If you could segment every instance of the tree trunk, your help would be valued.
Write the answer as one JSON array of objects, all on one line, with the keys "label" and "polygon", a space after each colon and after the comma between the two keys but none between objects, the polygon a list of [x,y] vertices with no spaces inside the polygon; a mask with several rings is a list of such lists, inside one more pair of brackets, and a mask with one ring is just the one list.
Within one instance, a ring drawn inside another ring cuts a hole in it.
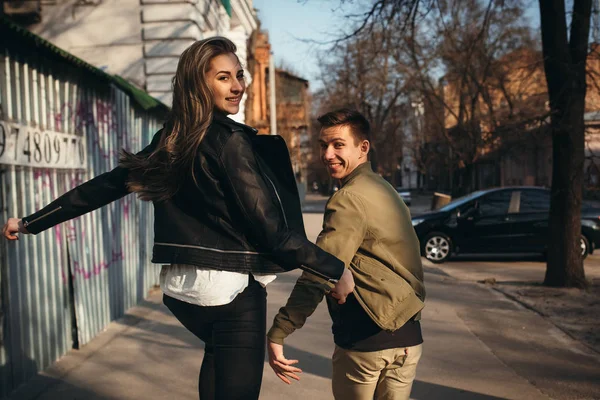
[{"label": "tree trunk", "polygon": [[584,156],[584,120],[586,85],[585,74],[591,7],[591,0],[574,0],[570,38],[567,38],[566,10],[564,0],[540,0],[542,40],[544,64],[550,102],[553,155],[553,162],[547,267],[544,284],[549,286],[568,287],[585,287],[587,283],[585,277],[579,242],[581,231],[580,213],[581,209]]}]

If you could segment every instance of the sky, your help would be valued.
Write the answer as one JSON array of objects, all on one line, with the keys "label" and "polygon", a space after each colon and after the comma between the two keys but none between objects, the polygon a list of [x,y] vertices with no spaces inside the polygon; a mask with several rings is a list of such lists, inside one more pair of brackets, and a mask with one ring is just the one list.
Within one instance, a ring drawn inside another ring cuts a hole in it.
[{"label": "sky", "polygon": [[310,85],[314,89],[318,84],[319,69],[317,65],[317,52],[325,46],[305,41],[310,40],[324,42],[341,33],[340,27],[345,25],[343,14],[348,8],[340,9],[340,0],[253,0],[253,7],[258,10],[258,16],[261,23],[261,29],[268,31],[272,51],[275,57],[275,63],[276,67],[283,65],[291,68],[292,72],[310,81]]},{"label": "sky", "polygon": [[[268,31],[271,48],[275,58],[275,65],[279,67],[283,66],[290,69],[294,73],[310,81],[310,86],[313,90],[318,88],[322,85],[319,79],[320,71],[318,67],[317,54],[327,46],[320,44],[306,42],[310,40],[321,42],[325,42],[341,35],[345,28],[349,28],[349,22],[342,16],[346,13],[357,10],[357,3],[365,4],[369,2],[358,0],[346,0],[344,7],[341,0],[253,0],[253,7],[258,10],[258,17],[261,23],[261,29]],[[539,18],[538,0],[525,0],[529,5],[527,15],[533,24],[537,25]]]}]

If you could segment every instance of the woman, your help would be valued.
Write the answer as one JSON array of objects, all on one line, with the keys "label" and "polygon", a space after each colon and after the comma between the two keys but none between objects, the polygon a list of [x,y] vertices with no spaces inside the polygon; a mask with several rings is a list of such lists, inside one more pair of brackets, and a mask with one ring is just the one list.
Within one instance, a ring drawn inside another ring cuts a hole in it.
[{"label": "woman", "polygon": [[169,264],[161,270],[160,280],[164,302],[182,324],[205,343],[205,355],[199,376],[199,394],[202,399],[258,399],[262,376],[265,344],[266,292],[264,286],[274,278],[273,274],[300,267],[332,282],[338,282],[334,290],[336,296],[343,298],[353,287],[352,275],[339,260],[306,240],[295,182],[285,143],[279,137],[256,135],[256,130],[231,120],[225,115],[237,113],[245,88],[243,72],[231,41],[220,36],[195,42],[181,55],[174,81],[172,112],[163,129],[155,135],[150,145],[137,154],[123,152],[119,167],[77,187],[34,214],[21,219],[11,218],[4,227],[5,238],[15,240],[17,232],[36,234],[66,220],[79,216],[134,192],[142,199],[154,202],[155,215],[153,263]]}]

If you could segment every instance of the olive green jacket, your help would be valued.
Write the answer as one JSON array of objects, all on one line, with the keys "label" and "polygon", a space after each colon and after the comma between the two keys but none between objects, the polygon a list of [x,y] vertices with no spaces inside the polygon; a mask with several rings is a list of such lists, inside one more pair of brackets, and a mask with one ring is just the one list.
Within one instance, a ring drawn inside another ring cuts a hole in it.
[{"label": "olive green jacket", "polygon": [[[412,225],[409,210],[393,187],[380,176],[372,171],[371,166],[368,162],[358,166],[351,174],[342,180],[342,187],[329,200],[326,207],[322,231],[317,239],[317,245],[342,260],[352,271],[356,285],[354,294],[363,308],[376,324],[385,330],[396,331],[414,316],[417,320],[424,305],[425,292],[419,243]],[[303,273],[296,283],[286,305],[280,309],[268,334],[269,340],[282,344],[285,337],[301,327],[316,308],[330,288],[326,282],[309,274]]]}]

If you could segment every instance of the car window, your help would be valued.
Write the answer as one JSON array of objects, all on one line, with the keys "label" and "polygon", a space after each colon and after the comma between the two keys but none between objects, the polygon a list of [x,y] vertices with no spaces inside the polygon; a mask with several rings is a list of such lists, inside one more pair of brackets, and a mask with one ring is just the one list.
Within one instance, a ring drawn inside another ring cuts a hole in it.
[{"label": "car window", "polygon": [[510,204],[512,195],[512,191],[505,190],[503,191],[495,192],[483,197],[479,201],[479,209],[480,215],[485,216],[489,216],[507,214],[509,209]]},{"label": "car window", "polygon": [[521,191],[516,190],[512,192],[512,194],[508,211],[509,214],[519,213],[521,195]]},{"label": "car window", "polygon": [[544,191],[540,190],[526,190],[522,192],[521,196],[520,213],[549,212],[550,206],[550,196],[549,192]]},{"label": "car window", "polygon": [[[440,211],[451,211],[457,208],[462,210],[467,203],[476,198],[480,196],[483,191],[477,191],[453,200],[449,203],[437,210]],[[471,204],[473,203],[468,203]]]}]

